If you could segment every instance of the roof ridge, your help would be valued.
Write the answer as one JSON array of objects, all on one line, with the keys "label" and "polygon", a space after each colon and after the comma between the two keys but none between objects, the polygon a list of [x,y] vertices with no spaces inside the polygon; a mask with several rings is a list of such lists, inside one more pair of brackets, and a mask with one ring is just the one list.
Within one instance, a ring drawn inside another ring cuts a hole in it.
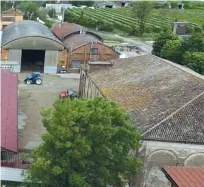
[{"label": "roof ridge", "polygon": [[175,114],[177,113],[184,108],[190,104],[195,100],[200,97],[204,94],[204,92],[202,92],[194,98],[188,102],[186,103],[178,109],[172,113],[167,117],[152,127],[143,133],[142,136],[146,135],[147,133],[151,131],[157,127],[165,121],[167,120]]},{"label": "roof ridge", "polygon": [[202,79],[204,80],[204,76],[196,72],[189,68],[173,62],[163,58],[159,57],[155,55],[149,54],[169,64],[170,65],[175,67],[179,69],[192,75]]}]

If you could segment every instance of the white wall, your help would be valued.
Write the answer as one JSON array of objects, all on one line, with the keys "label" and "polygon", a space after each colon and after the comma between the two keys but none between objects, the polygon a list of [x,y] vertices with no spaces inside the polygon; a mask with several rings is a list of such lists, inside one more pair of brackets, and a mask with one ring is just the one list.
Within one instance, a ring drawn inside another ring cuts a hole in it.
[{"label": "white wall", "polygon": [[144,172],[142,186],[146,185],[146,187],[164,187],[162,186],[168,187],[168,181],[161,170],[161,167],[168,166],[187,166],[191,167],[195,166],[200,167],[204,167],[204,145],[187,144],[177,143],[162,142],[150,141],[144,141],[143,146],[140,151],[144,156]]}]

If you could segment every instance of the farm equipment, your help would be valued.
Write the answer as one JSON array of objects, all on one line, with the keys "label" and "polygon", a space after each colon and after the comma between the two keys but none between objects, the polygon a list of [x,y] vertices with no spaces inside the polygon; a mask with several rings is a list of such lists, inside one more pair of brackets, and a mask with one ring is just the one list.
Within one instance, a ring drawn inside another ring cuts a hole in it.
[{"label": "farm equipment", "polygon": [[76,92],[77,91],[70,90],[66,90],[68,91],[60,92],[59,95],[60,100],[61,99],[70,98],[72,100],[78,98],[78,96]]},{"label": "farm equipment", "polygon": [[29,84],[34,84],[41,85],[42,83],[42,78],[39,72],[33,72],[31,75],[27,76],[26,77],[24,81],[26,84],[31,85]]},{"label": "farm equipment", "polygon": [[64,74],[68,72],[67,71],[65,67],[66,66],[62,66],[59,71],[60,74]]}]

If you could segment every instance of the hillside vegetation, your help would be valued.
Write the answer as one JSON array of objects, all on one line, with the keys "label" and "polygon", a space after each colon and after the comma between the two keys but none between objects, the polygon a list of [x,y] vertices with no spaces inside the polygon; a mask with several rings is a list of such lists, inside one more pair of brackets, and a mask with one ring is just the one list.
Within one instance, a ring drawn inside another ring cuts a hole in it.
[{"label": "hillside vegetation", "polygon": [[[65,21],[74,22],[85,26],[91,28],[96,28],[96,27],[100,30],[109,31],[118,30],[122,31],[131,35],[136,35],[138,29],[137,22],[137,18],[133,14],[131,8],[117,8],[113,9],[103,8],[94,8],[96,9],[88,8],[83,9],[77,8],[68,9],[65,14]],[[145,32],[148,33],[156,33],[160,32],[163,26],[171,26],[174,21],[185,21],[190,23],[189,33],[192,33],[194,31],[201,31],[204,27],[204,10],[194,9],[179,10],[177,9],[153,9],[148,17]]]}]

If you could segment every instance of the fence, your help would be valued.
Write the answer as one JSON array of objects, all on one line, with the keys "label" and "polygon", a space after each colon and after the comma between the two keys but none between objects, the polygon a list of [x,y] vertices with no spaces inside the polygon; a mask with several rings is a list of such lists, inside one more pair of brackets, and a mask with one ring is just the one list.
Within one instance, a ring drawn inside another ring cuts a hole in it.
[{"label": "fence", "polygon": [[1,63],[1,69],[14,72],[19,73],[20,71],[20,66],[18,62],[14,61],[0,61]]},{"label": "fence", "polygon": [[7,151],[1,151],[2,158],[1,159],[1,167],[17,168],[22,169],[27,169],[30,164],[32,163],[32,159],[31,158],[27,158],[26,154],[29,154],[25,152],[16,153],[12,153]]}]

